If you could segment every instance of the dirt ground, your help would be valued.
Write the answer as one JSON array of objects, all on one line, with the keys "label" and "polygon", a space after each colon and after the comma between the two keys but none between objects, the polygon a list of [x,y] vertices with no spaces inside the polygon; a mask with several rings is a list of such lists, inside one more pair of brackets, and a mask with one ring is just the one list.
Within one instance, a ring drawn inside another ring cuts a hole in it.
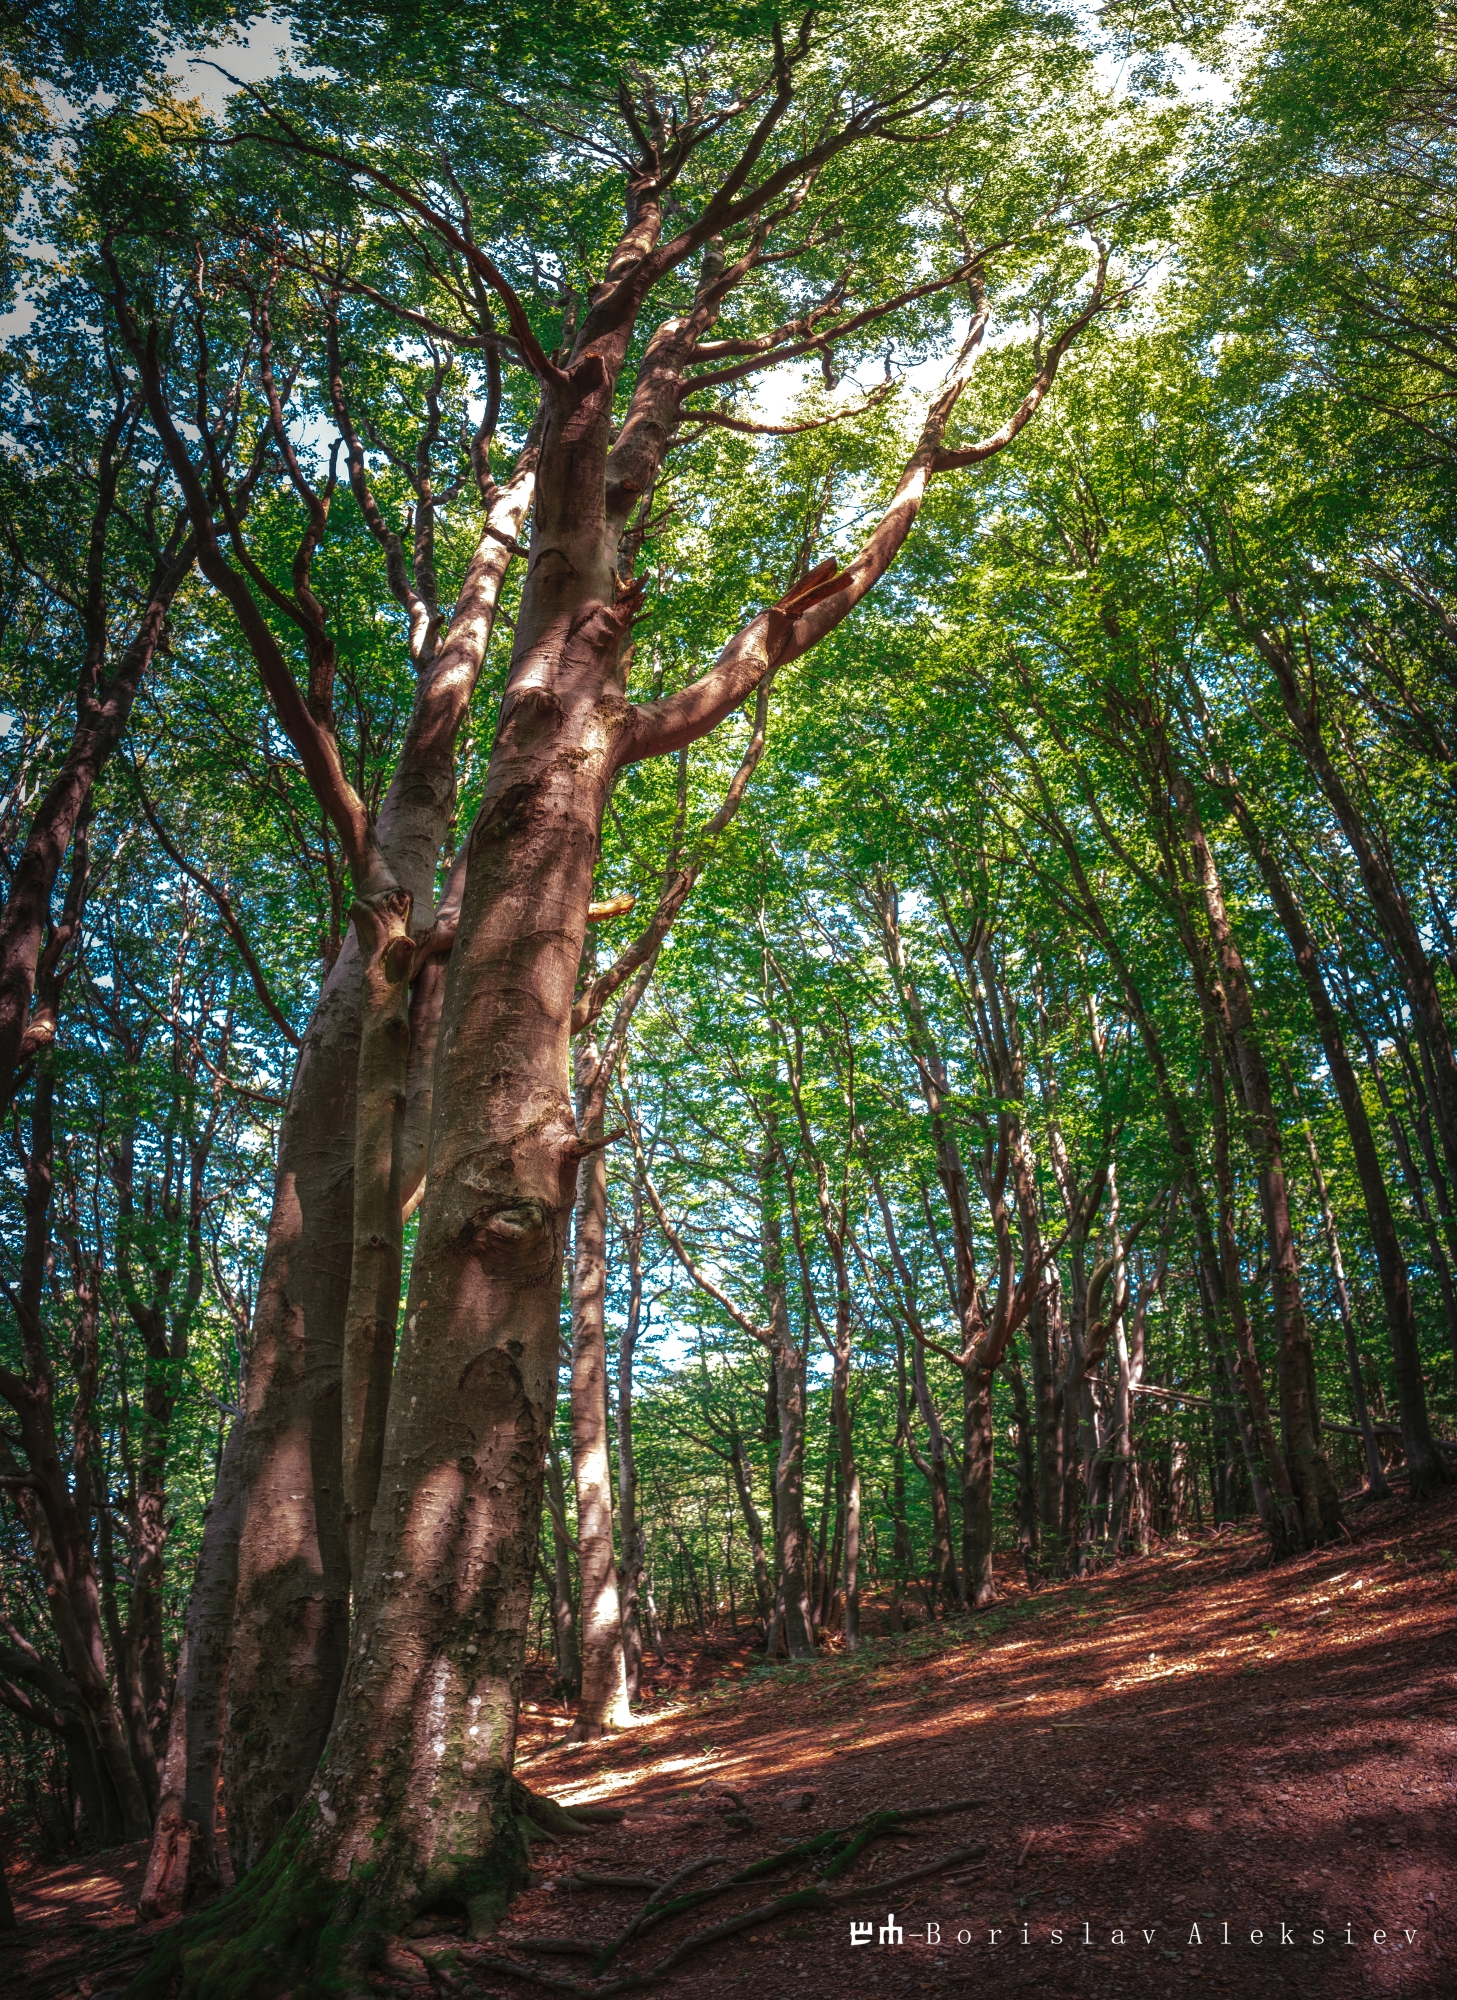
[{"label": "dirt ground", "polygon": [[[1349,1544],[1273,1569],[1249,1529],[1183,1542],[1099,1576],[1028,1592],[1010,1578],[996,1612],[827,1655],[811,1669],[765,1668],[747,1645],[669,1654],[649,1719],[604,1746],[564,1746],[565,1712],[538,1699],[524,1713],[521,1774],[532,1789],[569,1803],[625,1807],[623,1821],[534,1851],[541,1877],[496,1940],[480,1947],[423,1920],[396,1949],[380,1992],[489,1994],[521,2000],[590,1976],[591,1958],[525,1950],[523,1938],[611,1939],[629,1923],[651,1890],[566,1885],[572,1874],[628,1875],[660,1881],[699,1861],[686,1890],[873,1812],[964,1803],[882,1833],[831,1886],[836,1902],[757,1921],[690,1955],[660,1990],[699,1999],[880,2000],[923,1994],[1005,1995],[1047,1985],[1062,1993],[1457,1997],[1457,1501],[1414,1509],[1397,1500],[1351,1514]],[[70,1868],[12,1876],[22,1933],[0,1949],[0,1990],[21,2000],[103,2000],[123,1985],[147,1940],[130,1922],[142,1851],[129,1848]],[[642,1972],[691,1936],[820,1879],[801,1863],[638,1934],[612,1968]],[[918,1879],[883,1893],[877,1884],[923,1870]],[[512,1958],[551,1984],[510,1975]]]}]

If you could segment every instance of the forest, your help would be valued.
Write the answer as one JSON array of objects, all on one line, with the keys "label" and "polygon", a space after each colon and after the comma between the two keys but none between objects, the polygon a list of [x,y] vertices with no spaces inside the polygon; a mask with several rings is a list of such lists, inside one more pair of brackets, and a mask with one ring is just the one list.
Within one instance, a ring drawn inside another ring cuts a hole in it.
[{"label": "forest", "polygon": [[[1457,1512],[1457,28],[1438,0],[842,0],[785,12],[771,0],[284,0],[260,17],[225,0],[43,0],[0,12],[0,1145],[0,1851],[27,1937],[43,1882],[130,1868],[101,1969],[31,1957],[9,1991],[204,2000],[616,1991],[692,1963],[705,1994],[762,1986],[749,1928],[851,1893],[828,1884],[901,1819],[965,1811],[942,1873],[1001,1837],[975,1823],[1024,1796],[948,1763],[944,1782],[866,1773],[858,1833],[829,1811],[825,1703],[870,1715],[893,1662],[931,1661],[963,1700],[1006,1629],[1045,1692],[1076,1679],[1071,1620],[1202,1562],[1189,1616],[1292,1618],[1303,1591],[1421,1545],[1427,1622],[1370,1656],[1395,1713],[1451,1639]],[[734,1779],[712,1831],[741,1869],[635,1819],[635,1767],[676,1727],[672,1791],[711,1776],[698,1715],[787,1702],[763,1782],[805,1783],[801,1843],[750,1867],[769,1810]],[[780,1897],[640,1961],[636,1934],[758,1872]],[[861,1993],[835,1918],[834,1957],[795,1990]],[[1314,1612],[1286,1705],[1326,1672]],[[1433,1966],[1361,1993],[1453,1991]],[[628,1874],[568,1874],[586,1836]],[[1015,1725],[1009,1772],[1057,1751]],[[972,1773],[979,1721],[943,1732]]]}]

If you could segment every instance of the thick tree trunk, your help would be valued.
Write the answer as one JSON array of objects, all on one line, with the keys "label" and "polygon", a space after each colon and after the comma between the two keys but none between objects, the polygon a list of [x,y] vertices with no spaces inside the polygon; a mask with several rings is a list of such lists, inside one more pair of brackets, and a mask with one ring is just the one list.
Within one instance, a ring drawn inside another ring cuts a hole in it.
[{"label": "thick tree trunk", "polygon": [[[1404,1451],[1412,1482],[1412,1496],[1444,1486],[1449,1477],[1430,1430],[1406,1261],[1365,1102],[1303,913],[1283,869],[1241,794],[1232,794],[1236,814],[1286,934],[1314,1016],[1331,1079],[1342,1108],[1375,1252],[1397,1384]],[[1385,1485],[1378,1456],[1372,1464],[1367,1445],[1373,1492]]]},{"label": "thick tree trunk", "polygon": [[344,1323],[352,1267],[354,1111],[362,987],[358,946],[349,935],[331,971],[305,1037],[281,1129],[272,1209],[252,1327],[241,1465],[246,1508],[239,1540],[237,1590],[223,1760],[230,1856],[240,1878],[262,1859],[304,1796],[328,1732],[347,1650],[349,1585],[343,1514],[343,1453],[340,1392]]},{"label": "thick tree trunk", "polygon": [[[309,1784],[335,1708],[349,1630],[349,1572],[344,1520],[342,1390],[344,1332],[353,1267],[355,1103],[365,984],[357,937],[352,929],[326,981],[304,1041],[280,1132],[273,1204],[252,1332],[243,1466],[246,1512],[239,1548],[238,1597],[224,1756],[230,1853],[240,1875],[262,1858]],[[455,808],[454,744],[483,660],[502,579],[532,496],[534,453],[528,451],[511,483],[495,496],[453,614],[449,634],[417,686],[414,716],[375,829],[382,854],[414,909],[431,909],[440,848]]]},{"label": "thick tree trunk", "polygon": [[[277,1859],[263,1913],[272,1931],[291,1896],[331,1900],[350,1939],[342,1969],[358,1976],[380,1918],[432,1907],[462,1910],[476,1935],[488,1932],[525,1876],[525,1847],[510,1792],[516,1717],[537,1542],[543,1460],[556,1397],[561,1266],[578,1163],[584,1155],[566,1088],[573,993],[582,953],[600,821],[611,776],[614,706],[604,700],[630,613],[615,615],[599,538],[583,538],[552,504],[538,510],[533,543],[541,550],[565,537],[561,563],[547,562],[518,623],[517,649],[483,801],[473,831],[459,933],[447,976],[436,1072],[429,1172],[368,1554],[356,1595],[356,1631],[325,1764]],[[227,1961],[250,1948],[245,1935],[228,1946]]]},{"label": "thick tree trunk", "polygon": [[409,929],[411,898],[404,892],[356,904],[351,914],[361,962],[362,1009],[356,1073],[351,1272],[344,1324],[341,1369],[343,1522],[350,1578],[362,1577],[370,1522],[376,1497],[396,1339],[403,1260],[404,1143],[411,1023],[409,977],[414,951]]}]

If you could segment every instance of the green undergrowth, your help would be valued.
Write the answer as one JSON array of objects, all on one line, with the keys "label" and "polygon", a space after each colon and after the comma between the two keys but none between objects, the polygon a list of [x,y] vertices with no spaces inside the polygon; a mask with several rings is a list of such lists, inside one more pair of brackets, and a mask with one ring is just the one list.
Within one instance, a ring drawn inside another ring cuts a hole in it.
[{"label": "green undergrowth", "polygon": [[976,1652],[1007,1632],[1033,1625],[1075,1620],[1081,1630],[1106,1621],[1110,1595],[1126,1606],[1165,1599],[1183,1587],[1175,1573],[1212,1551],[1207,1545],[1182,1546],[1083,1576],[1046,1583],[1034,1593],[1005,1600],[985,1612],[957,1612],[904,1633],[864,1638],[854,1653],[825,1649],[812,1661],[754,1660],[742,1676],[721,1680],[681,1701],[675,1712],[680,1715],[708,1705],[729,1702],[745,1691],[810,1687],[826,1692],[894,1667]]},{"label": "green undergrowth", "polygon": [[813,1661],[755,1661],[741,1680],[717,1684],[708,1693],[709,1699],[729,1699],[740,1687],[791,1686],[856,1680],[870,1673],[903,1663],[920,1662],[959,1652],[974,1651],[1008,1629],[1067,1613],[1074,1608],[1067,1598],[1046,1595],[1008,1603],[990,1612],[961,1614],[909,1632],[862,1640],[855,1653],[823,1652]]}]

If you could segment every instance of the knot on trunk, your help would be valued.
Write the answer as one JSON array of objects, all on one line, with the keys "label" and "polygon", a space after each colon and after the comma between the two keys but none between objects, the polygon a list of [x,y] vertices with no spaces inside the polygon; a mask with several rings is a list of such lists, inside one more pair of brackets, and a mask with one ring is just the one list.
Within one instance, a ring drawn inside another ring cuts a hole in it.
[{"label": "knot on trunk", "polygon": [[538,1275],[552,1268],[557,1258],[557,1211],[538,1197],[519,1195],[503,1201],[493,1201],[473,1211],[462,1232],[462,1237],[486,1265],[512,1268],[524,1276]]},{"label": "knot on trunk", "polygon": [[387,979],[393,983],[403,979],[409,972],[414,953],[414,944],[408,933],[413,898],[409,892],[396,887],[374,896],[358,898],[351,906],[350,917],[358,938],[361,955],[366,965],[377,959]]}]

